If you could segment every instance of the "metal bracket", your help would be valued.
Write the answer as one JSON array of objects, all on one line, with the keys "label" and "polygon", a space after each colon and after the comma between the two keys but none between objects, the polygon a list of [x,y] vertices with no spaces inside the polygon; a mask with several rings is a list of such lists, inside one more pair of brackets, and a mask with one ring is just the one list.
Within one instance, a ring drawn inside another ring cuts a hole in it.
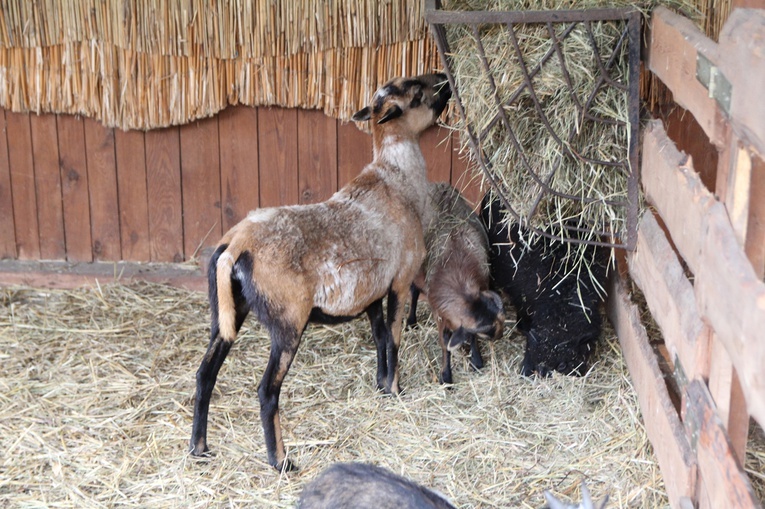
[{"label": "metal bracket", "polygon": [[710,98],[714,98],[718,104],[729,117],[730,111],[732,91],[732,85],[717,67],[710,60],[700,53],[697,53],[696,77],[699,82],[708,90]]}]

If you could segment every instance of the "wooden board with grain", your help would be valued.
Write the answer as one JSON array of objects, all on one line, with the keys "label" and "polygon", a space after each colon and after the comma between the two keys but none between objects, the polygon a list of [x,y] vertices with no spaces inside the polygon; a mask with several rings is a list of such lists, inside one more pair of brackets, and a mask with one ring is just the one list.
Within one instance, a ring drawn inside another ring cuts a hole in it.
[{"label": "wooden board with grain", "polygon": [[615,273],[611,279],[607,307],[607,314],[619,338],[625,360],[629,369],[631,378],[636,390],[647,434],[653,445],[672,507],[677,508],[682,498],[691,498],[695,495],[696,477],[696,464],[680,420],[670,398],[654,352],[649,343],[645,329],[640,320],[638,308],[631,302],[623,280]]},{"label": "wooden board with grain", "polygon": [[358,129],[354,123],[339,123],[337,130],[338,139],[337,148],[338,170],[338,187],[342,187],[359,174],[364,167],[372,161],[373,154],[372,145],[372,139],[371,135]]},{"label": "wooden board with grain", "polygon": [[166,128],[146,132],[145,136],[147,171],[147,190],[149,205],[149,219],[151,262],[184,262],[183,247],[183,233],[181,187],[180,141],[179,128]]},{"label": "wooden board with grain", "polygon": [[145,139],[144,132],[135,130],[131,131],[115,130],[115,147],[117,170],[121,243],[123,260],[138,261],[150,259],[150,248],[147,185]]},{"label": "wooden board with grain", "polygon": [[74,262],[89,262],[93,260],[89,184],[85,139],[84,120],[71,115],[59,115],[57,124],[58,130],[58,148],[60,160],[60,175],[62,186],[62,198],[64,225],[66,236],[66,260]]},{"label": "wooden board with grain", "polygon": [[258,208],[260,203],[258,124],[258,109],[247,107],[230,107],[219,114],[220,152],[220,170],[223,231],[227,231],[246,216],[249,211]]},{"label": "wooden board with grain", "polygon": [[295,204],[299,202],[298,185],[297,109],[269,108],[260,108],[259,113],[259,159],[261,199],[261,207]]},{"label": "wooden board with grain", "polygon": [[65,234],[64,228],[61,187],[56,119],[56,115],[32,115],[30,119],[30,123],[34,156],[36,194],[38,201],[38,222],[40,242],[40,254],[43,259],[64,259],[66,255]]},{"label": "wooden board with grain", "polygon": [[0,110],[0,259],[11,258],[17,258],[14,215],[13,210],[10,167],[8,156],[7,128],[4,110]]},{"label": "wooden board with grain", "polygon": [[181,170],[184,249],[185,259],[192,259],[200,249],[215,245],[222,235],[221,218],[220,165],[219,133],[217,116],[181,126],[180,131]]},{"label": "wooden board with grain", "polygon": [[6,123],[9,148],[8,152],[9,164],[11,168],[11,187],[14,216],[16,224],[16,239],[18,258],[23,259],[40,259],[39,231],[37,215],[37,201],[34,174],[34,163],[29,116],[16,113],[6,112]]},{"label": "wooden board with grain", "polygon": [[93,119],[85,119],[84,123],[85,131],[85,141],[87,148],[87,159],[89,194],[90,198],[92,243],[93,255],[95,260],[115,261],[122,259],[121,247],[118,200],[114,130],[105,127]]},{"label": "wooden board with grain", "polygon": [[320,110],[300,110],[297,115],[298,135],[298,181],[299,203],[303,204],[321,202],[330,197],[338,188],[337,135],[337,121],[325,115]]}]

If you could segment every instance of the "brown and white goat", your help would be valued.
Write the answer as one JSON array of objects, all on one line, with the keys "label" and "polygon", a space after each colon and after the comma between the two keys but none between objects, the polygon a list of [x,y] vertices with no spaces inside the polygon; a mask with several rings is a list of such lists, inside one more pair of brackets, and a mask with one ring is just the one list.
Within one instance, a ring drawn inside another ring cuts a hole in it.
[{"label": "brown and white goat", "polygon": [[[252,212],[223,236],[211,259],[208,271],[209,297],[212,314],[210,343],[198,370],[191,447],[193,456],[208,453],[207,424],[210,399],[219,371],[246,316],[251,310],[271,335],[270,356],[258,389],[261,417],[269,463],[277,469],[291,470],[295,467],[286,457],[281,431],[278,406],[281,387],[308,322],[335,323],[368,314],[377,351],[377,387],[388,393],[399,393],[398,354],[405,302],[411,284],[425,257],[422,219],[426,211],[426,166],[419,144],[419,135],[439,118],[451,94],[444,75],[433,74],[392,80],[375,93],[372,104],[353,115],[356,121],[372,120],[374,159],[357,177],[323,203],[260,209]],[[388,316],[383,317],[383,301],[387,296]]]},{"label": "brown and white goat", "polygon": [[445,183],[430,183],[429,188],[431,220],[425,231],[425,239],[427,254],[421,271],[413,283],[408,326],[416,323],[416,306],[420,291],[425,294],[438,327],[443,363],[440,378],[442,383],[452,383],[451,352],[464,344],[470,346],[471,364],[476,370],[484,367],[477,341],[477,335],[496,339],[503,333],[504,313],[502,301],[498,294],[490,290],[490,270],[488,256],[488,238],[481,220],[457,190]]}]

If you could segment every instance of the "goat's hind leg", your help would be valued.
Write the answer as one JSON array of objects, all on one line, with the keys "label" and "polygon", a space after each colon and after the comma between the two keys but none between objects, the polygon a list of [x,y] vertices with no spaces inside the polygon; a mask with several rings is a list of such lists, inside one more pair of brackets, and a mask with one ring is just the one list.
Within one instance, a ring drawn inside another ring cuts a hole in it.
[{"label": "goat's hind leg", "polygon": [[294,471],[298,468],[287,458],[281,430],[279,408],[279,398],[282,384],[297,351],[305,324],[299,329],[289,324],[278,320],[273,323],[267,325],[271,338],[271,348],[268,363],[258,389],[258,393],[261,407],[260,412],[269,464],[280,471]]},{"label": "goat's hind leg", "polygon": [[[215,267],[220,254],[228,247],[224,245],[219,247],[211,259],[208,274],[210,290],[210,304],[212,311],[210,342],[196,374],[196,390],[192,433],[190,441],[190,451],[193,456],[202,456],[209,452],[207,444],[207,428],[210,399],[216,382],[219,371],[226,358],[235,338],[223,338],[220,334],[220,329],[218,319],[218,307],[217,284]],[[234,298],[236,313],[236,331],[238,332],[249,311],[248,306],[241,292],[238,282],[232,281],[232,290]]]},{"label": "goat's hind leg", "polygon": [[382,298],[371,304],[366,311],[368,317],[370,321],[372,336],[375,343],[377,355],[377,373],[376,377],[377,387],[380,390],[385,391],[385,382],[387,378],[388,369],[387,354],[387,343],[392,340],[388,326],[386,323],[383,311]]}]

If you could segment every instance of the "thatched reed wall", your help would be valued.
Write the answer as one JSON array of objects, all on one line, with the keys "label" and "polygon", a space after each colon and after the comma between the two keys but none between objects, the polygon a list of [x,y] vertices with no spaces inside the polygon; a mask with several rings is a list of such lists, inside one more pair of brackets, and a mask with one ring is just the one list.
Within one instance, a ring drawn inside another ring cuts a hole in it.
[{"label": "thatched reed wall", "polygon": [[248,1],[208,2],[201,0],[148,0],[103,2],[95,0],[22,2],[7,0],[0,2],[0,106],[15,112],[49,112],[79,114],[97,119],[111,127],[146,129],[182,124],[217,113],[229,104],[270,105],[319,109],[336,118],[347,120],[391,74],[417,74],[437,67],[438,57],[424,21],[422,2],[359,0]]}]

